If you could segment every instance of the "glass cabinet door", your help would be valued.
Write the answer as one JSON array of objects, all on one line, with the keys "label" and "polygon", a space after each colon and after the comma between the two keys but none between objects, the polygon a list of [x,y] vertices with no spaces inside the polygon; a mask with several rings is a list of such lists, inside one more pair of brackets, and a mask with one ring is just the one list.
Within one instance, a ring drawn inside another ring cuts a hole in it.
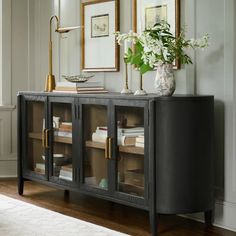
[{"label": "glass cabinet door", "polygon": [[56,182],[65,183],[69,184],[76,181],[76,160],[72,160],[76,157],[73,154],[73,147],[72,143],[73,137],[73,119],[74,121],[73,114],[74,114],[73,109],[73,99],[68,99],[68,103],[65,98],[63,98],[64,102],[60,102],[61,98],[49,98],[50,118],[51,142],[50,156],[49,161],[50,159],[50,180]]},{"label": "glass cabinet door", "polygon": [[46,142],[45,138],[46,132],[46,116],[45,118],[46,103],[44,98],[35,100],[35,102],[33,97],[29,98],[25,97],[25,120],[23,120],[23,127],[25,127],[26,139],[26,146],[25,155],[24,155],[26,159],[24,163],[26,168],[27,174],[36,175],[42,178],[46,178],[47,169],[46,160]]},{"label": "glass cabinet door", "polygon": [[108,176],[108,166],[109,154],[107,149],[108,135],[108,109],[107,105],[91,104],[82,104],[82,115],[83,113],[82,125],[83,129],[81,135],[83,138],[83,151],[82,158],[83,172],[82,176],[83,180],[83,185],[93,189],[108,190],[109,181]]},{"label": "glass cabinet door", "polygon": [[116,191],[122,194],[131,195],[135,197],[144,198],[145,196],[145,180],[144,176],[145,170],[145,160],[144,156],[145,152],[145,143],[147,132],[146,134],[145,121],[145,107],[121,106],[115,106],[116,126],[117,145],[116,164]]}]

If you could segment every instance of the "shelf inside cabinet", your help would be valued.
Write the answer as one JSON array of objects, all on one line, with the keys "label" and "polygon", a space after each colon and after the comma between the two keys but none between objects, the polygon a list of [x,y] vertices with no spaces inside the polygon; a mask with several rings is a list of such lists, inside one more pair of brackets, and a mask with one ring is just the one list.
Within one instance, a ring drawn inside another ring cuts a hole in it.
[{"label": "shelf inside cabinet", "polygon": [[[72,144],[72,138],[66,137],[64,137],[54,136],[54,142],[62,143],[71,144]],[[42,140],[42,134],[40,133],[29,133],[29,138],[35,139]]]},{"label": "shelf inside cabinet", "polygon": [[[144,155],[144,148],[132,146],[119,146],[119,152],[134,154],[140,155]],[[106,144],[97,142],[91,141],[86,141],[86,147],[94,148],[99,149],[105,149],[105,145]]]}]

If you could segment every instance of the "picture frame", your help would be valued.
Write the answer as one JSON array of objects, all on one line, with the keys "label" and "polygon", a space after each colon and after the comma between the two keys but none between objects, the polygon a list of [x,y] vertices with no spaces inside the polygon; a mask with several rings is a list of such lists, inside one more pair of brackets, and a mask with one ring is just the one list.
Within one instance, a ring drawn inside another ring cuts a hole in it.
[{"label": "picture frame", "polygon": [[92,72],[119,71],[119,47],[116,41],[114,33],[119,30],[119,0],[81,0],[81,25],[83,26],[81,34],[81,70],[87,72]]},{"label": "picture frame", "polygon": [[[156,23],[161,20],[166,20],[170,25],[172,33],[177,37],[179,36],[180,32],[180,0],[133,0],[132,5],[133,3],[132,9],[133,7],[133,31],[139,33],[145,30],[145,28],[151,27]],[[180,69],[180,64],[179,60],[175,60],[174,67],[174,69]]]}]

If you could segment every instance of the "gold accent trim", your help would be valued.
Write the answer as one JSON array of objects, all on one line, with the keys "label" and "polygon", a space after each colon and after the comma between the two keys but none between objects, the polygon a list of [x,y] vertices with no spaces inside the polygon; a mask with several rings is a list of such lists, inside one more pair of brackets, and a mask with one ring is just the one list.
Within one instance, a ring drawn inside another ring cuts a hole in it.
[{"label": "gold accent trim", "polygon": [[106,138],[105,149],[105,159],[109,159],[109,137]]},{"label": "gold accent trim", "polygon": [[42,132],[42,147],[45,148],[45,129],[43,129]]},{"label": "gold accent trim", "polygon": [[108,138],[108,159],[111,159],[112,157],[112,138]]},{"label": "gold accent trim", "polygon": [[54,75],[50,75],[50,73],[47,77],[45,85],[45,91],[50,92],[52,92],[55,88],[56,84],[55,81],[55,77]]}]

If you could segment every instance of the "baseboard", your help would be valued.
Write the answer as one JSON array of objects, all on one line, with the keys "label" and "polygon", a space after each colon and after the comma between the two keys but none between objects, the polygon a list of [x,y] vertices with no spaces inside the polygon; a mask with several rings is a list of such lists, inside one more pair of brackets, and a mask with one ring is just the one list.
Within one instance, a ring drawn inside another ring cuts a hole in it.
[{"label": "baseboard", "polygon": [[12,178],[17,176],[17,161],[16,154],[12,153],[14,154],[9,154],[8,156],[0,157],[0,178]]},{"label": "baseboard", "polygon": [[[236,233],[236,219],[235,221],[236,213],[236,203],[227,202],[225,201],[217,200],[215,204],[215,214],[214,225],[228,230],[235,231]],[[187,215],[187,217],[201,222],[204,222],[204,217],[202,213],[196,213],[198,214],[193,214]]]}]

